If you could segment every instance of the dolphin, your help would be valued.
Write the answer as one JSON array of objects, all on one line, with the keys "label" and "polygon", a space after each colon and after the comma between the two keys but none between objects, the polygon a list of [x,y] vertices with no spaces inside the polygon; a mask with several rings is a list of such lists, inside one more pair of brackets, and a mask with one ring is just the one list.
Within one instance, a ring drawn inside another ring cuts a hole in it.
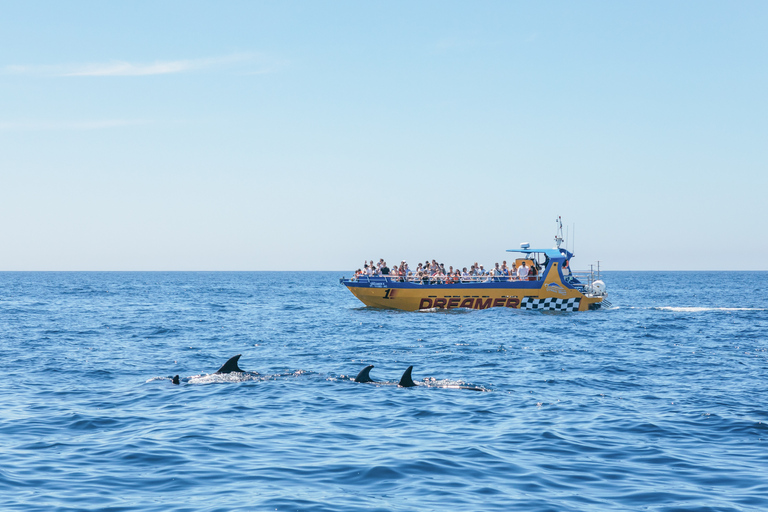
[{"label": "dolphin", "polygon": [[[412,372],[413,366],[409,366],[404,373],[397,387],[402,387],[407,388],[420,386],[412,380]],[[489,391],[481,387],[468,385],[434,385],[427,383],[425,387],[433,387],[447,389],[458,389],[476,391]]]},{"label": "dolphin", "polygon": [[414,387],[418,385],[412,380],[411,372],[414,366],[409,366],[405,371],[402,376],[398,384],[399,387]]},{"label": "dolphin", "polygon": [[374,368],[374,365],[368,365],[362,370],[360,372],[354,380],[354,382],[363,383],[371,382],[375,382],[369,375],[370,371]]},{"label": "dolphin", "polygon": [[[258,375],[258,372],[247,372],[238,366],[238,361],[242,354],[237,355],[232,357],[228,360],[215,372],[213,374],[218,374],[241,373],[249,373]],[[172,384],[179,385],[181,380],[179,375],[174,375],[171,379]],[[185,379],[185,381],[189,379]]]},{"label": "dolphin", "polygon": [[244,372],[237,364],[241,354],[237,354],[239,355],[234,356],[228,360],[214,373],[217,374],[224,374],[236,372]]}]

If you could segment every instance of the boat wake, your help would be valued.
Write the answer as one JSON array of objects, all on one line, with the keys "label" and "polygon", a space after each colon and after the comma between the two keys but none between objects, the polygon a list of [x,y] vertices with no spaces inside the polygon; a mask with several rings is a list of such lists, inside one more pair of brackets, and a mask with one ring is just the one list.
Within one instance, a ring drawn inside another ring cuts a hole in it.
[{"label": "boat wake", "polygon": [[[683,312],[714,312],[718,311],[720,312],[724,311],[728,312],[733,311],[768,311],[768,308],[746,307],[709,307],[687,306],[654,306],[650,307],[632,307],[620,308],[623,309],[637,309],[662,311]],[[611,309],[620,309],[618,306]]]}]

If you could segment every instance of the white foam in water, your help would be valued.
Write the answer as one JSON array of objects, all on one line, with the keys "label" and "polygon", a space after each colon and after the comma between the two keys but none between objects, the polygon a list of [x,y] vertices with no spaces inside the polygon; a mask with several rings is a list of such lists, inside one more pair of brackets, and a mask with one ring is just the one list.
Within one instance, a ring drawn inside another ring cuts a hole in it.
[{"label": "white foam in water", "polygon": [[673,307],[669,306],[667,307],[656,307],[651,309],[679,312],[695,312],[718,311],[765,311],[767,308],[736,308],[714,307]]},{"label": "white foam in water", "polygon": [[222,374],[210,374],[191,376],[188,381],[189,384],[199,384],[203,385],[207,384],[228,383],[232,383],[243,382],[253,380],[263,380],[263,377],[258,374],[243,372],[244,373],[232,372],[234,373]]}]

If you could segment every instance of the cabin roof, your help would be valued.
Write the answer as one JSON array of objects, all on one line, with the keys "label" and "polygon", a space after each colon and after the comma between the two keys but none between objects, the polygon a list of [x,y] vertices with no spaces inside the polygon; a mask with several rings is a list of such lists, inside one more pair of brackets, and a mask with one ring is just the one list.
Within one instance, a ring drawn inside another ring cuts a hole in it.
[{"label": "cabin roof", "polygon": [[564,249],[559,249],[555,248],[551,249],[540,249],[528,248],[524,249],[510,249],[506,252],[517,252],[527,254],[537,253],[541,253],[545,254],[548,258],[570,258],[574,255],[568,251]]}]

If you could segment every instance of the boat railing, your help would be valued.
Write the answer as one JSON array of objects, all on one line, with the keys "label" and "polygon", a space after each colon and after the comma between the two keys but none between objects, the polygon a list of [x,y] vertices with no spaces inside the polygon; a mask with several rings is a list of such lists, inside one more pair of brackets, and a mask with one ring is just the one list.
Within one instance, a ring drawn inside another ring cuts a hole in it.
[{"label": "boat railing", "polygon": [[350,278],[351,280],[363,283],[368,283],[409,282],[409,283],[430,285],[439,284],[460,284],[483,283],[511,282],[530,281],[539,281],[542,275],[529,276],[523,279],[518,278],[515,276],[492,276],[488,275],[480,276],[469,276],[458,278],[448,278],[445,276],[434,276],[420,277],[415,275],[401,276],[371,276],[363,275]]}]

